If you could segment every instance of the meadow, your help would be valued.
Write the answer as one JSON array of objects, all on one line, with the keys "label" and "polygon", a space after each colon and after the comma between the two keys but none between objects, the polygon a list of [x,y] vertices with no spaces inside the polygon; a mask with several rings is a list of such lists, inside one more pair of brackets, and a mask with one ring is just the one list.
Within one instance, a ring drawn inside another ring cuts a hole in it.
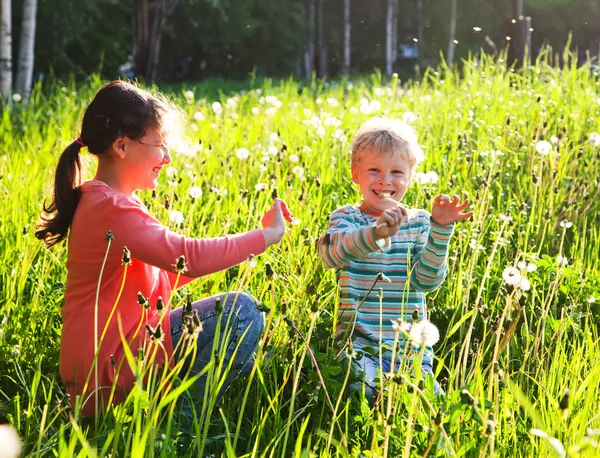
[{"label": "meadow", "polygon": [[[66,276],[66,245],[48,250],[33,236],[43,200],[48,198],[57,156],[78,134],[83,108],[103,82],[95,75],[82,82],[55,82],[34,90],[29,104],[15,103],[12,112],[5,108],[0,123],[0,423],[11,423],[24,440],[23,456],[97,457],[246,456],[267,457],[554,456],[587,457],[600,456],[600,266],[600,70],[566,55],[556,67],[548,52],[526,69],[514,71],[492,58],[471,59],[459,69],[430,69],[409,83],[380,76],[330,81],[250,80],[244,88],[229,89],[226,82],[213,81],[167,91],[188,115],[190,146],[179,145],[156,191],[139,193],[153,215],[174,229],[195,237],[216,236],[260,227],[260,217],[276,194],[287,202],[295,219],[280,245],[236,268],[196,280],[174,295],[173,306],[231,289],[252,292],[266,312],[267,329],[251,376],[235,382],[221,400],[209,393],[191,428],[191,444],[182,440],[178,401],[190,380],[175,381],[172,373],[155,374],[138,385],[126,402],[90,420],[69,407],[58,373],[61,312]],[[414,124],[427,157],[404,200],[409,207],[431,209],[432,197],[442,192],[470,198],[475,218],[457,225],[451,244],[447,280],[427,298],[431,321],[441,330],[434,369],[446,395],[433,396],[429,379],[422,383],[411,370],[381,376],[375,404],[358,395],[346,396],[346,387],[357,378],[347,359],[337,359],[335,333],[338,292],[334,273],[324,268],[316,253],[315,240],[326,231],[329,214],[339,206],[360,201],[349,174],[349,146],[359,124],[374,115],[398,118]],[[219,384],[218,357],[208,369],[212,387]],[[127,363],[148,370],[133,353]]]}]

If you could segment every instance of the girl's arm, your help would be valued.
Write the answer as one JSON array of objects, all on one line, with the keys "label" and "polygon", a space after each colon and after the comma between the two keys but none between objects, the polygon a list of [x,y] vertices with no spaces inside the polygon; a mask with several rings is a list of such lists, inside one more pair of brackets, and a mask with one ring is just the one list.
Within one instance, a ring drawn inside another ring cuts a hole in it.
[{"label": "girl's arm", "polygon": [[110,216],[111,226],[116,242],[121,246],[127,246],[131,253],[132,258],[175,274],[177,261],[181,256],[185,256],[186,268],[178,284],[183,285],[195,278],[230,268],[248,259],[250,254],[257,255],[263,253],[267,246],[266,229],[249,231],[244,233],[219,237],[199,239],[184,236],[170,230],[149,214],[143,205],[133,199],[123,195],[115,196],[114,211]]}]

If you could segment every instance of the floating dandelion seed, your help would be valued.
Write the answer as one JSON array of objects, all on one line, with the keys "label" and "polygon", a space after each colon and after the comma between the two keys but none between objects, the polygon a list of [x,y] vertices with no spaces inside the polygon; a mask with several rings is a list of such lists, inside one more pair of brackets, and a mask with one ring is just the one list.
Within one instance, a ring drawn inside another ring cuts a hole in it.
[{"label": "floating dandelion seed", "polygon": [[197,186],[192,186],[189,191],[189,195],[193,198],[196,199],[201,197],[203,193],[201,188]]},{"label": "floating dandelion seed", "polygon": [[22,448],[22,445],[20,437],[18,433],[12,426],[7,424],[2,424],[4,425],[0,425],[0,458],[16,458],[20,456]]},{"label": "floating dandelion seed", "polygon": [[537,142],[535,147],[537,152],[542,155],[547,155],[551,152],[552,147],[551,143],[545,140],[542,140]]},{"label": "floating dandelion seed", "polygon": [[426,347],[431,347],[438,342],[440,337],[438,328],[434,324],[427,320],[423,320],[414,324],[410,331],[410,335],[414,342],[417,346]]},{"label": "floating dandelion seed", "polygon": [[245,148],[240,148],[236,151],[236,155],[238,159],[242,160],[246,160],[249,156],[249,150]]},{"label": "floating dandelion seed", "polygon": [[481,30],[481,27],[476,26],[474,27],[473,28],[473,29],[476,33],[481,32],[482,28]]},{"label": "floating dandelion seed", "polygon": [[172,210],[169,215],[169,218],[170,222],[175,223],[173,224],[179,225],[183,223],[184,222],[184,218],[183,213],[177,210]]}]

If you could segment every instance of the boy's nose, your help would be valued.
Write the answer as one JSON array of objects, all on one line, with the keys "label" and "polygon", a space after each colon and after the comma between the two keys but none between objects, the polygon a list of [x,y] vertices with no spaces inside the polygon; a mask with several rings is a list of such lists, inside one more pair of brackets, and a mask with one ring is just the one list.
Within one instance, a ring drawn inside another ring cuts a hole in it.
[{"label": "boy's nose", "polygon": [[168,164],[170,164],[172,159],[170,153],[168,149],[166,149],[164,150],[163,159],[163,163]]}]

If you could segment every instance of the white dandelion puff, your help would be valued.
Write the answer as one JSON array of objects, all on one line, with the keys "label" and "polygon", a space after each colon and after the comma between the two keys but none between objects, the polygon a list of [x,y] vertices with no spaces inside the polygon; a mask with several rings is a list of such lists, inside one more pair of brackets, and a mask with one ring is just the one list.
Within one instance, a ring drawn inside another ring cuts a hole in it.
[{"label": "white dandelion puff", "polygon": [[12,96],[13,101],[17,103],[21,102],[22,101],[22,97],[21,94],[17,93],[14,93]]},{"label": "white dandelion puff", "polygon": [[589,136],[589,142],[592,146],[596,147],[600,146],[600,134],[596,132],[592,132]]},{"label": "white dandelion puff", "polygon": [[521,278],[521,275],[518,269],[514,267],[506,267],[503,272],[502,275],[503,279],[507,284],[515,286],[518,284]]},{"label": "white dandelion puff", "polygon": [[265,191],[267,188],[267,183],[259,183],[255,185],[255,190],[258,191]]},{"label": "white dandelion puff", "polygon": [[172,167],[167,167],[166,169],[166,173],[168,177],[173,177],[177,175],[178,174],[178,170],[176,168]]},{"label": "white dandelion puff", "polygon": [[417,346],[426,347],[431,347],[436,344],[439,340],[440,335],[438,328],[434,324],[427,320],[423,320],[413,325],[410,331],[410,335],[414,342]]},{"label": "white dandelion puff", "polygon": [[206,119],[203,113],[199,111],[198,111],[194,113],[193,117],[195,121],[200,122]]},{"label": "white dandelion puff", "polygon": [[295,154],[293,154],[289,156],[289,161],[292,163],[297,163],[299,161],[299,157]]},{"label": "white dandelion puff", "polygon": [[17,431],[12,427],[12,426],[5,424],[0,426],[0,442],[1,446],[0,453],[0,458],[16,458],[20,456],[22,448],[22,445],[20,437]]},{"label": "white dandelion puff", "polygon": [[183,213],[177,210],[172,210],[169,214],[169,218],[170,222],[175,223],[173,224],[179,225],[183,223],[184,222],[184,218]]},{"label": "white dandelion puff", "polygon": [[246,148],[239,148],[236,152],[237,159],[244,160],[248,159],[249,155],[249,150]]},{"label": "white dandelion puff", "polygon": [[197,186],[192,186],[189,191],[189,195],[193,198],[196,199],[201,197],[203,193],[201,188]]},{"label": "white dandelion puff", "polygon": [[542,155],[548,155],[552,149],[552,144],[546,140],[542,140],[537,142],[535,148],[538,153]]},{"label": "white dandelion puff", "polygon": [[412,124],[416,121],[417,117],[413,112],[404,112],[402,118],[403,122],[407,123],[408,124]]},{"label": "white dandelion puff", "polygon": [[221,103],[217,101],[214,101],[211,106],[214,113],[218,115],[222,113],[223,109]]},{"label": "white dandelion puff", "polygon": [[556,259],[557,264],[560,266],[567,266],[568,264],[568,258],[563,255],[558,255]]}]

